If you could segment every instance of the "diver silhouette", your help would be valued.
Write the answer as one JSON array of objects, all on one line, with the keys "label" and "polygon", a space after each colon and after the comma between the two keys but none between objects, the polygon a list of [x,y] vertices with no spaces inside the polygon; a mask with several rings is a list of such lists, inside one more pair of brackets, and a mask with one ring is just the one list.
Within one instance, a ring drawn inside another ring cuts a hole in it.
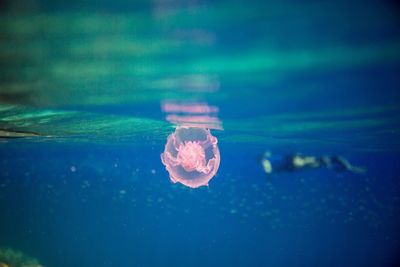
[{"label": "diver silhouette", "polygon": [[287,155],[276,155],[269,152],[265,152],[262,156],[261,163],[265,173],[270,174],[274,173],[287,172],[291,172],[303,170],[308,169],[315,169],[323,167],[339,172],[364,173],[367,171],[364,168],[355,166],[349,163],[347,159],[341,156],[336,155],[326,156],[314,156],[297,154]]}]

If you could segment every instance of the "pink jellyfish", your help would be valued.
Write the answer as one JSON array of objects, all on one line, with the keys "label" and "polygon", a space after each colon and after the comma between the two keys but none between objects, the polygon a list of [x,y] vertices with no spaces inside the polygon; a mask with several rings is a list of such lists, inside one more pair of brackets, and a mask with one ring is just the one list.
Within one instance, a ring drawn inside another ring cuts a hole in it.
[{"label": "pink jellyfish", "polygon": [[210,134],[210,129],[179,126],[176,128],[175,132],[170,135],[165,146],[164,153],[161,154],[161,159],[166,168],[169,173],[171,181],[175,183],[179,182],[188,187],[195,188],[202,186],[207,186],[209,181],[211,180],[218,170],[220,162],[220,155],[217,143],[217,138]]}]

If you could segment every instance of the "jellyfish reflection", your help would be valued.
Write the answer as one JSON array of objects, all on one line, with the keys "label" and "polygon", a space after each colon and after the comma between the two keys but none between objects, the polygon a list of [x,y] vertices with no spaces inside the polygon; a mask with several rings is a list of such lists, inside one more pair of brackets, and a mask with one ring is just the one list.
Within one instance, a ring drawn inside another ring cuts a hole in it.
[{"label": "jellyfish reflection", "polygon": [[207,186],[209,182],[216,174],[220,163],[220,155],[217,138],[211,134],[210,129],[222,129],[221,123],[218,118],[214,115],[218,112],[218,108],[202,103],[181,104],[174,102],[167,102],[162,104],[162,110],[170,114],[165,118],[171,122],[178,125],[174,132],[168,137],[164,152],[161,155],[161,159],[169,174],[171,181],[175,183],[178,182],[188,187],[195,188],[202,186]]}]

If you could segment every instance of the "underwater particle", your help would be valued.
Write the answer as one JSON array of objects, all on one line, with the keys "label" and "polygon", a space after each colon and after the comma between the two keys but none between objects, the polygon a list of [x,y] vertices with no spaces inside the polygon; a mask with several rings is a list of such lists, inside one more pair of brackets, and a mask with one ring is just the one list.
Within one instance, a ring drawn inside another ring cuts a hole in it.
[{"label": "underwater particle", "polygon": [[151,169],[151,174],[155,175],[154,174],[156,173],[156,170],[155,169]]},{"label": "underwater particle", "polygon": [[90,184],[88,180],[83,180],[82,185],[81,183],[81,188],[84,189],[90,187]]},{"label": "underwater particle", "polygon": [[75,166],[71,166],[70,169],[71,172],[76,172],[76,167]]},{"label": "underwater particle", "polygon": [[219,149],[217,145],[217,138],[212,135],[211,134],[209,129],[188,127],[177,127],[174,133],[169,136],[166,143],[164,153],[161,154],[161,160],[169,174],[172,182],[176,183],[178,182],[188,187],[195,188],[202,186],[207,186],[209,182],[216,174],[220,163],[220,156]]},{"label": "underwater particle", "polygon": [[235,209],[231,209],[230,212],[232,214],[236,214],[237,212],[237,210]]}]

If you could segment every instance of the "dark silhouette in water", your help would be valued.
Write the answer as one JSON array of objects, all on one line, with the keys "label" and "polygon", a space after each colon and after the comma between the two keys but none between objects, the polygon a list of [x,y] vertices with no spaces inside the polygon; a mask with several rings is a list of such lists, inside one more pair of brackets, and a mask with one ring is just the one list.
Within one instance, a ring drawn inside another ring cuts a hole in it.
[{"label": "dark silhouette in water", "polygon": [[0,129],[0,138],[17,138],[30,137],[34,137],[43,136],[41,135],[33,132],[19,131],[7,129]]},{"label": "dark silhouette in water", "polygon": [[285,172],[290,172],[303,170],[308,169],[315,169],[323,167],[339,172],[345,171],[355,173],[365,173],[366,169],[359,167],[351,165],[348,160],[341,156],[336,155],[328,156],[319,156],[321,157],[314,156],[297,154],[287,155],[276,155],[269,152],[265,152],[261,159],[261,163],[264,170],[267,174]]}]

